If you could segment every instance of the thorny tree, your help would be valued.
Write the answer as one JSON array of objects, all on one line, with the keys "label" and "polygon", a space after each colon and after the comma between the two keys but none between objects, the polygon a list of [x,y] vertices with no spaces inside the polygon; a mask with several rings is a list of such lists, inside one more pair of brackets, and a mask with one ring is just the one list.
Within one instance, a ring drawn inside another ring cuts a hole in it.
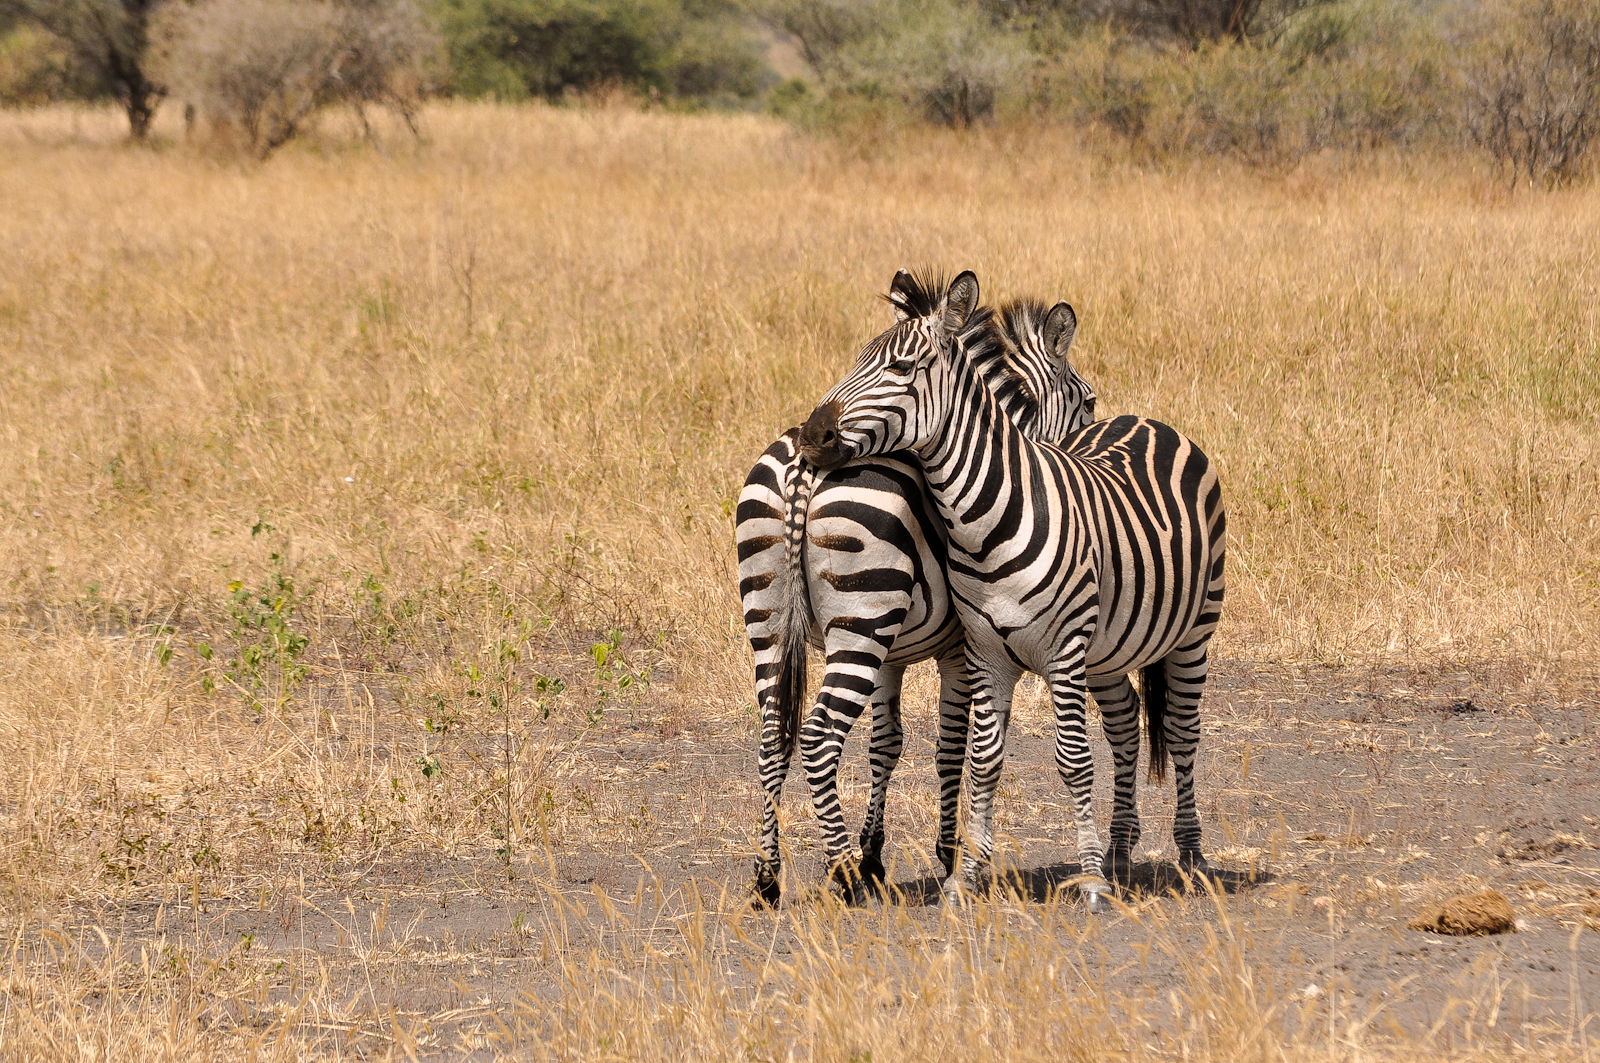
[{"label": "thorny tree", "polygon": [[0,0],[0,12],[33,21],[62,42],[77,65],[125,107],[134,139],[143,139],[167,89],[152,80],[147,71],[152,17],[164,0]]}]

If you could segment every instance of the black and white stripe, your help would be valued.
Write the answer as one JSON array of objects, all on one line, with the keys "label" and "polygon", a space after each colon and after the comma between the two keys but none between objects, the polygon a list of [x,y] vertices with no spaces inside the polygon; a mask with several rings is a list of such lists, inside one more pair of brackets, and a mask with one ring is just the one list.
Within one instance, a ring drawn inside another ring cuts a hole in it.
[{"label": "black and white stripe", "polygon": [[[736,533],[745,621],[756,660],[756,691],[763,718],[760,771],[765,797],[756,893],[770,903],[779,897],[778,800],[797,743],[831,863],[852,899],[859,899],[863,880],[881,879],[886,791],[903,746],[899,704],[905,667],[933,658],[940,669],[941,820],[937,850],[948,868],[953,860],[968,703],[962,631],[945,582],[945,525],[928,500],[918,464],[910,455],[884,455],[846,463],[822,473],[798,456],[796,429],[775,441],[753,469],[739,498]],[[1093,420],[1093,392],[1049,342],[1051,323],[1062,315],[1029,301],[964,314],[961,334],[972,363],[1002,412],[1032,436],[1060,440]],[[873,343],[882,352],[917,348],[942,331],[948,310],[944,283],[900,271],[890,287],[897,323]],[[870,753],[873,787],[857,865],[838,796],[838,765],[846,735],[870,702],[874,707]],[[817,700],[802,722],[807,642],[823,650],[827,666]]]},{"label": "black and white stripe", "polygon": [[[1207,669],[1207,651],[1222,605],[1225,520],[1217,476],[1207,457],[1185,437],[1157,421],[1125,416],[1096,424],[1057,447],[1032,441],[1001,411],[967,354],[959,311],[915,347],[868,344],[850,374],[827,395],[800,434],[803,458],[824,468],[872,454],[910,450],[921,464],[931,498],[949,530],[948,582],[966,633],[973,696],[968,764],[971,813],[968,857],[946,883],[947,896],[973,884],[992,854],[992,815],[1014,685],[1026,669],[1046,677],[1055,709],[1057,769],[1072,793],[1082,867],[1123,879],[1139,832],[1135,788],[1139,702],[1128,675],[1142,670],[1153,777],[1161,778],[1169,752],[1177,775],[1176,841],[1183,867],[1204,869],[1194,789],[1199,704]],[[1093,766],[1085,731],[1086,693],[1095,694],[1114,750],[1117,784],[1109,853],[1103,854],[1090,803]],[[951,284],[950,304],[958,309],[977,305],[977,280],[967,272]],[[1091,909],[1101,907],[1103,883],[1089,883]]]}]

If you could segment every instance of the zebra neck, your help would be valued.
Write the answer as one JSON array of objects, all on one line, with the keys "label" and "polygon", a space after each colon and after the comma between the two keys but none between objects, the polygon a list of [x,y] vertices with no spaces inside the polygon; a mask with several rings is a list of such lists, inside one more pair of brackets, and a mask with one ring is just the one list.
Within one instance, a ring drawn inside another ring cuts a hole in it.
[{"label": "zebra neck", "polygon": [[946,412],[927,445],[918,449],[929,491],[948,529],[952,547],[976,559],[984,559],[1013,537],[1023,513],[1038,507],[1034,489],[1042,484],[1036,447],[1001,409],[991,391],[965,357],[951,358],[951,369],[942,384],[946,394],[939,396]]}]

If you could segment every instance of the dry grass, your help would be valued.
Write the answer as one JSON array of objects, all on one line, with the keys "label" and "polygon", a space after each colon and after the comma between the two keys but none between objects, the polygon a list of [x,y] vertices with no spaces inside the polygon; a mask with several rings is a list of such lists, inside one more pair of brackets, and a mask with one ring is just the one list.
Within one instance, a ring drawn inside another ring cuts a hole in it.
[{"label": "dry grass", "polygon": [[[1070,298],[1081,314],[1080,367],[1097,385],[1103,410],[1152,413],[1191,433],[1221,465],[1230,505],[1230,592],[1220,654],[1292,662],[1422,664],[1573,684],[1600,658],[1600,329],[1593,231],[1600,188],[1507,198],[1488,176],[1407,160],[1304,169],[1282,182],[1215,167],[1155,173],[1106,164],[1055,129],[919,135],[868,150],[799,136],[763,119],[467,106],[431,110],[425,147],[354,148],[332,131],[259,167],[215,161],[182,147],[130,150],[109,111],[0,114],[0,757],[0,871],[9,968],[0,1052],[8,1058],[339,1054],[333,1026],[390,1055],[415,1050],[408,1020],[324,973],[297,972],[305,997],[270,1022],[244,1007],[264,969],[197,922],[178,959],[64,929],[85,913],[158,902],[197,920],[209,897],[255,897],[286,912],[364,860],[494,850],[510,819],[516,856],[597,835],[624,852],[648,850],[651,814],[585,774],[582,749],[598,720],[625,720],[659,740],[694,726],[750,731],[747,659],[735,590],[730,505],[755,454],[804,414],[885,318],[873,296],[902,263],[975,268],[987,293]],[[1218,938],[1174,999],[1219,1010],[1219,1025],[1169,1029],[1170,1002],[1110,1000],[1089,975],[1078,932],[1017,930],[1009,920],[1060,920],[1054,910],[995,911],[948,931],[836,916],[797,929],[792,957],[721,995],[708,945],[618,970],[603,949],[553,968],[569,1002],[599,992],[594,1008],[529,1012],[484,1050],[564,1056],[782,1056],[801,1039],[829,1058],[949,1055],[955,1025],[976,1020],[987,1038],[963,1053],[1053,1059],[1083,1041],[1098,1055],[1360,1056],[1360,1041],[1291,1019]],[[757,817],[745,781],[687,796],[709,846],[745,847]],[[711,904],[702,935],[734,935],[738,920]],[[606,1041],[646,1015],[657,1023],[644,1041]],[[1137,1011],[1168,1034],[1112,1021]]]}]

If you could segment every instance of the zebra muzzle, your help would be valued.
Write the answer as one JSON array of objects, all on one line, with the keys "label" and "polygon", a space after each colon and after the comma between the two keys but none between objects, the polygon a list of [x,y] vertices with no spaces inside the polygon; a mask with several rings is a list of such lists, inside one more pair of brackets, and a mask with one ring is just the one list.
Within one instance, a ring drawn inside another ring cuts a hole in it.
[{"label": "zebra muzzle", "polygon": [[829,468],[850,458],[839,432],[838,423],[840,404],[834,399],[819,405],[801,429],[799,437],[799,451],[805,460],[821,468]]}]

